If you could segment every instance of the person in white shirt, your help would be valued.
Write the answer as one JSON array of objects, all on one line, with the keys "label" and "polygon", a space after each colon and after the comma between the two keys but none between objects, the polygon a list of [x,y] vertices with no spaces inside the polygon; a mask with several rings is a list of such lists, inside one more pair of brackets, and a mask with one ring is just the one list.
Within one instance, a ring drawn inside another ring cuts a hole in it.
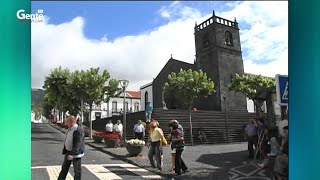
[{"label": "person in white shirt", "polygon": [[114,132],[119,133],[122,139],[123,127],[123,126],[120,119],[119,121],[118,119],[117,124],[115,124],[113,130],[114,128]]},{"label": "person in white shirt", "polygon": [[285,114],[283,117],[283,120],[279,122],[278,126],[278,130],[279,136],[281,140],[282,143],[280,144],[284,145],[284,144],[287,140],[287,134],[285,130],[283,128],[287,126],[288,126],[288,122],[287,117]]},{"label": "person in white shirt", "polygon": [[108,133],[112,133],[113,131],[113,126],[114,126],[111,120],[110,119],[106,125],[106,132]]},{"label": "person in white shirt", "polygon": [[143,139],[145,135],[145,130],[144,125],[143,125],[141,120],[140,119],[136,125],[135,123],[134,129],[134,133],[135,139],[143,140]]}]

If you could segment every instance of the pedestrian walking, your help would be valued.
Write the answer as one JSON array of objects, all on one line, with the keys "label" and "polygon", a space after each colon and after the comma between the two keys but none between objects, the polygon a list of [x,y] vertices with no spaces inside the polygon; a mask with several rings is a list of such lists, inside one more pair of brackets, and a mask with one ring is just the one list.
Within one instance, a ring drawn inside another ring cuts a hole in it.
[{"label": "pedestrian walking", "polygon": [[[152,167],[155,168],[159,168],[157,169],[162,170],[161,155],[161,141],[163,137],[163,131],[158,127],[157,122],[154,121],[149,124],[150,126],[150,131],[148,142],[149,140],[149,150],[148,157]],[[155,156],[156,161],[156,165],[155,165],[153,157]]]},{"label": "pedestrian walking", "polygon": [[85,150],[84,139],[84,132],[82,128],[76,123],[76,118],[73,116],[69,116],[67,120],[67,122],[68,130],[66,134],[66,138],[64,143],[64,147],[62,153],[64,155],[64,159],[62,167],[59,175],[58,180],[65,180],[70,168],[71,162],[73,163],[74,173],[74,180],[81,180],[81,159],[84,155]]},{"label": "pedestrian walking", "polygon": [[249,157],[251,160],[254,156],[254,153],[253,146],[257,147],[257,142],[258,138],[257,131],[258,125],[256,121],[256,119],[250,119],[248,124],[246,125],[245,130],[245,131],[247,138],[246,138],[248,142],[248,147]]},{"label": "pedestrian walking", "polygon": [[144,125],[143,125],[141,120],[140,119],[136,125],[135,123],[134,130],[134,135],[135,139],[143,140],[143,139],[145,135],[145,130]]},{"label": "pedestrian walking", "polygon": [[112,133],[113,131],[113,126],[114,126],[111,120],[110,119],[106,125],[105,129],[108,134]]},{"label": "pedestrian walking", "polygon": [[151,121],[151,117],[153,109],[153,108],[150,102],[148,102],[146,106],[146,122],[150,122]]},{"label": "pedestrian walking", "polygon": [[171,148],[172,146],[172,141],[171,137],[172,137],[171,135],[173,132],[172,124],[174,123],[178,123],[178,129],[180,129],[183,133],[183,128],[181,124],[176,120],[171,120],[168,124],[168,125],[170,129],[170,135],[169,133],[168,138],[170,143],[170,147],[172,160],[172,164],[171,171],[175,171],[175,162],[176,150],[175,148]]},{"label": "pedestrian walking", "polygon": [[185,147],[184,138],[184,133],[177,127],[179,127],[179,123],[176,121],[175,121],[169,126],[173,128],[172,129],[171,136],[170,137],[172,142],[171,145],[171,150],[175,149],[176,152],[175,157],[175,173],[176,175],[180,175],[183,173],[188,172],[188,168],[182,158],[182,153]]}]

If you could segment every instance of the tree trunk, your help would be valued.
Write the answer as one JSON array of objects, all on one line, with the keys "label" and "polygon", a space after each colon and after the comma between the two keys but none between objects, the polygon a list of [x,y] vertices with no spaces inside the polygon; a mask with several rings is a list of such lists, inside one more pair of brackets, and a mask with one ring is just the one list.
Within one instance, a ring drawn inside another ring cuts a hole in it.
[{"label": "tree trunk", "polygon": [[261,118],[262,117],[261,110],[261,101],[259,100],[253,100],[255,106],[257,118]]},{"label": "tree trunk", "polygon": [[59,121],[63,123],[61,120],[61,113],[59,109],[58,117]]},{"label": "tree trunk", "polygon": [[194,145],[193,140],[193,133],[192,128],[193,130],[192,125],[192,106],[190,106],[189,111],[189,120],[190,134],[191,145],[193,146]]},{"label": "tree trunk", "polygon": [[92,103],[90,103],[89,116],[89,138],[92,139],[92,120],[91,116],[92,110]]}]

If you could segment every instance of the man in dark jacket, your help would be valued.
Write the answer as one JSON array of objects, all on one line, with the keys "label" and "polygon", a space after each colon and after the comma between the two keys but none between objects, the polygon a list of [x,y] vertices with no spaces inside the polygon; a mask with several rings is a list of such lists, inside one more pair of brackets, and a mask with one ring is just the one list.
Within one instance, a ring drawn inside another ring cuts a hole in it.
[{"label": "man in dark jacket", "polygon": [[64,155],[64,159],[61,171],[59,175],[58,180],[65,180],[69,170],[72,161],[73,164],[75,176],[74,174],[74,180],[81,180],[81,159],[84,155],[84,132],[82,128],[76,122],[76,118],[73,116],[69,116],[67,120],[68,130],[66,137],[62,154]]}]

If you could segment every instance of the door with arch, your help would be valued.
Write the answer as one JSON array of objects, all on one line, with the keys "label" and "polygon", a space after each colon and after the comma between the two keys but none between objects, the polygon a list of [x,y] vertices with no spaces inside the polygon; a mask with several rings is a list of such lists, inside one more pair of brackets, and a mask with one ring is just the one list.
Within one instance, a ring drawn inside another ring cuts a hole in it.
[{"label": "door with arch", "polygon": [[149,100],[148,96],[148,92],[146,90],[145,95],[145,109],[146,111],[146,107]]}]

